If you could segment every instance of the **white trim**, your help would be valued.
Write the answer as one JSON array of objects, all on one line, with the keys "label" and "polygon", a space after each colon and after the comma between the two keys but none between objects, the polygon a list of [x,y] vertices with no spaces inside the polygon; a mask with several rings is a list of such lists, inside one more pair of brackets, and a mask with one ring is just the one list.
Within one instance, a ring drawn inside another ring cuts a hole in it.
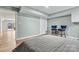
[{"label": "white trim", "polygon": [[[41,35],[44,35],[44,33],[39,34],[35,35],[24,37],[19,38],[16,40],[20,40],[30,38]],[[79,38],[70,36],[65,37],[68,38],[70,38],[71,40],[71,38],[75,39],[79,39]]]},{"label": "white trim", "polygon": [[20,40],[30,38],[41,35],[44,35],[42,34],[36,34],[38,35],[34,35],[25,37],[18,38],[17,40]]}]

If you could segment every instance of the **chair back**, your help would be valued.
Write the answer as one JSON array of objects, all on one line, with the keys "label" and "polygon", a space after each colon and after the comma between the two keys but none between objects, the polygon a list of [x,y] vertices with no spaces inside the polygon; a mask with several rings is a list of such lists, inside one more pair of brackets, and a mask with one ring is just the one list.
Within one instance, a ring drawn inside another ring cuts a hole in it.
[{"label": "chair back", "polygon": [[57,27],[57,25],[52,25],[51,27],[52,29],[56,29]]},{"label": "chair back", "polygon": [[66,30],[67,25],[61,25],[61,29]]}]

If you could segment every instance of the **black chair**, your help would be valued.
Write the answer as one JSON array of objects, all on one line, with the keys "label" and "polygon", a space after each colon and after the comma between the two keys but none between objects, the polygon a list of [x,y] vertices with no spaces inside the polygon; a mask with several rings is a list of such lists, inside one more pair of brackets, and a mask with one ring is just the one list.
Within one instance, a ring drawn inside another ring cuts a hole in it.
[{"label": "black chair", "polygon": [[57,34],[57,25],[52,25],[52,27],[51,25],[52,34],[54,34],[52,33]]},{"label": "black chair", "polygon": [[61,25],[61,28],[57,30],[61,32],[60,36],[61,34],[61,37],[64,35],[66,39],[66,34],[65,33],[67,26],[68,25]]}]

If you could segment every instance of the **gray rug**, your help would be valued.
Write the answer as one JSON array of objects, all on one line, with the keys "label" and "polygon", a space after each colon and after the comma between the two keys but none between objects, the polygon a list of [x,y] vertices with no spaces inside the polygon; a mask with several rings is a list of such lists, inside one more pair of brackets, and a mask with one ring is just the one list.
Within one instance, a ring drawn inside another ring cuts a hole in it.
[{"label": "gray rug", "polygon": [[78,52],[79,50],[79,40],[70,40],[67,38],[68,39],[56,36],[48,35],[41,35],[43,36],[39,36],[28,39],[27,38],[25,42],[24,40],[24,43],[20,46],[18,47],[13,51],[18,52]]}]

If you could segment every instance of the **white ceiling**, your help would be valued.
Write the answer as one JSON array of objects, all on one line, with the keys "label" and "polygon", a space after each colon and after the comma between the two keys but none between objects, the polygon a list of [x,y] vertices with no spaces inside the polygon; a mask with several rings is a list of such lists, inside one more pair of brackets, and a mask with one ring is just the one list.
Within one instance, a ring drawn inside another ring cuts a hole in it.
[{"label": "white ceiling", "polygon": [[31,8],[44,13],[47,14],[51,14],[59,12],[65,10],[70,9],[75,7],[77,6],[50,6],[47,8],[44,6],[28,6]]}]

